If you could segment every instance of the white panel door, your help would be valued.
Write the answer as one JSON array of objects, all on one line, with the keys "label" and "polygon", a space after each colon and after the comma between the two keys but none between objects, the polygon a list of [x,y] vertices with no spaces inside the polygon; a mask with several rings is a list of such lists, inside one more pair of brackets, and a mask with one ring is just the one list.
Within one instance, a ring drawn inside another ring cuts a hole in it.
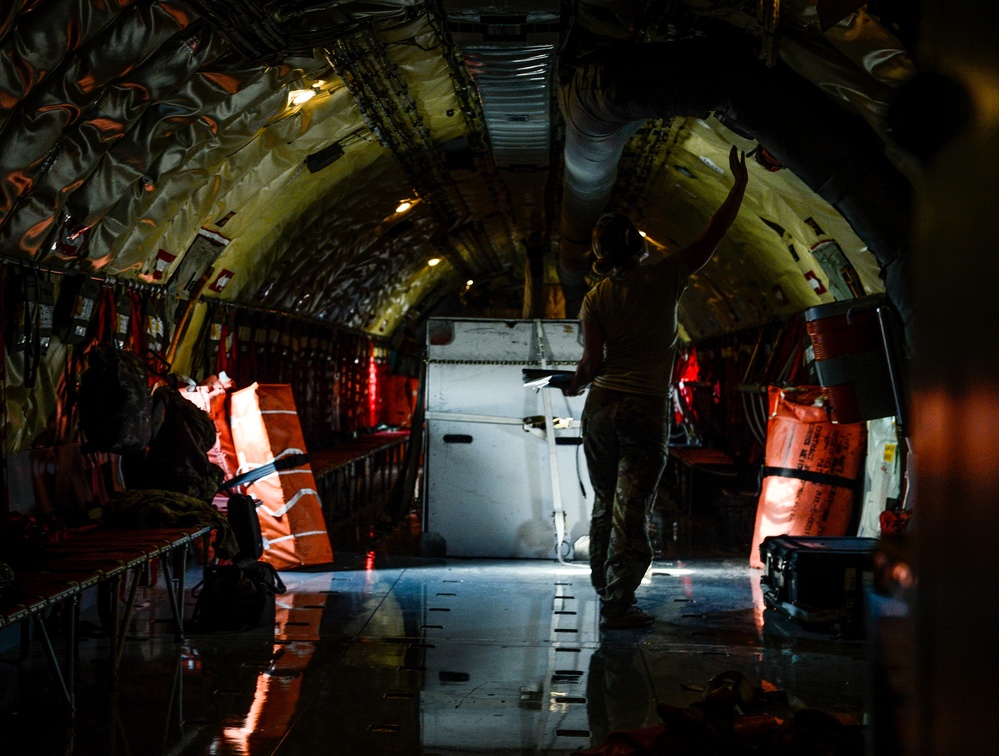
[{"label": "white panel door", "polygon": [[[445,538],[448,556],[556,558],[556,509],[562,526],[561,555],[571,559],[574,540],[587,534],[592,492],[580,443],[579,421],[585,398],[566,398],[556,389],[524,389],[522,368],[572,369],[581,352],[578,321],[537,321],[432,320],[429,327],[425,480],[426,529]],[[554,421],[560,502],[555,502],[549,459],[549,446],[544,431],[545,404],[543,391],[549,393]]]}]

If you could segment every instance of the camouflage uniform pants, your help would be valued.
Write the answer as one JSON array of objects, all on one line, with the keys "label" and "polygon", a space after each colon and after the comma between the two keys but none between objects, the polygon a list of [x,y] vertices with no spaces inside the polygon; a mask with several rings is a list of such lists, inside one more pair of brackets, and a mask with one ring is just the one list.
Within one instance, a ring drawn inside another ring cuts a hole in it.
[{"label": "camouflage uniform pants", "polygon": [[598,593],[607,601],[630,604],[652,560],[652,548],[649,535],[649,519],[659,480],[665,465],[668,434],[668,399],[632,394],[592,387],[589,392],[582,417],[584,449],[594,492],[594,502],[590,528],[590,556],[591,580]]}]

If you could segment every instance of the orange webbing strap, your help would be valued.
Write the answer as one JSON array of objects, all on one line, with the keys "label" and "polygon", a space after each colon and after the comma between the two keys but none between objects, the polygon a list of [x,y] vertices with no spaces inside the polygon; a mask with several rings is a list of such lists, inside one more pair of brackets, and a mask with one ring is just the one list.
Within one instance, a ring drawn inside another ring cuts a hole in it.
[{"label": "orange webbing strap", "polygon": [[95,311],[87,336],[82,346],[85,354],[93,347],[102,344],[112,344],[116,320],[114,295],[111,286],[103,285],[96,298]]},{"label": "orange webbing strap", "polygon": [[145,328],[147,303],[148,299],[142,296],[138,290],[128,290],[127,295],[129,300],[130,320],[130,340],[133,351],[141,355],[145,354],[148,347]]}]

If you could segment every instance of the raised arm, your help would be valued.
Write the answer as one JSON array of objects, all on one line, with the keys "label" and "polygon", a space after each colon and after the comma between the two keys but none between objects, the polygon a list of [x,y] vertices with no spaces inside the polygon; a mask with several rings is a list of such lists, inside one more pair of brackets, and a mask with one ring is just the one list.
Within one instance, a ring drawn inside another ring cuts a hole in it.
[{"label": "raised arm", "polygon": [[690,245],[680,252],[688,267],[688,272],[692,274],[704,266],[711,258],[716,248],[735,220],[742,202],[748,180],[748,172],[745,161],[745,153],[740,154],[734,145],[729,154],[731,171],[735,181],[725,200],[715,213],[704,232]]}]

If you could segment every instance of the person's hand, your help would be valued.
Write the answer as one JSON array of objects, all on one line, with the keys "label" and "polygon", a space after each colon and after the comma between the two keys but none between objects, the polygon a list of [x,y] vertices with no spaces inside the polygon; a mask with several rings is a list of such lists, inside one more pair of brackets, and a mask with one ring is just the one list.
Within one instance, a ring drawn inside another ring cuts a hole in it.
[{"label": "person's hand", "polygon": [[741,184],[744,186],[748,181],[748,171],[745,159],[745,153],[740,151],[733,145],[729,155],[730,169],[735,181],[736,185]]},{"label": "person's hand", "polygon": [[554,374],[549,378],[548,385],[563,390],[570,384],[574,376],[572,373],[562,373],[558,374]]},{"label": "person's hand", "polygon": [[548,384],[550,387],[559,389],[566,396],[574,396],[579,394],[578,381],[575,373],[566,372],[552,375],[549,379]]}]

